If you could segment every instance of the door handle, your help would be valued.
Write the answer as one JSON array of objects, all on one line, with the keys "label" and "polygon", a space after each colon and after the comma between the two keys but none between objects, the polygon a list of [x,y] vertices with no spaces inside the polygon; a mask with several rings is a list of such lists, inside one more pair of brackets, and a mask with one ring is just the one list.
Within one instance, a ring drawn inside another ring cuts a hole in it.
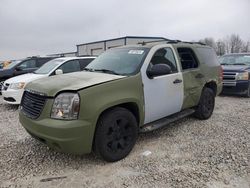
[{"label": "door handle", "polygon": [[182,80],[181,79],[177,79],[172,82],[175,84],[177,84],[182,82]]},{"label": "door handle", "polygon": [[204,75],[199,73],[199,74],[196,75],[195,78],[200,79],[204,77]]}]

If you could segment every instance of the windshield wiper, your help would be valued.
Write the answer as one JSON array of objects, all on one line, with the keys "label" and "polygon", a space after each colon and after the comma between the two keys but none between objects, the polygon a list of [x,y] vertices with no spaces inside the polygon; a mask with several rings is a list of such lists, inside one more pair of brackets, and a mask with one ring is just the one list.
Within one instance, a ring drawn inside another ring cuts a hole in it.
[{"label": "windshield wiper", "polygon": [[234,65],[248,65],[244,63],[233,63],[235,64],[231,64]]},{"label": "windshield wiper", "polygon": [[93,71],[98,71],[102,72],[107,73],[118,75],[120,75],[120,74],[114,71],[106,69],[93,69]]},{"label": "windshield wiper", "polygon": [[90,68],[86,68],[86,67],[82,70],[86,71],[93,72],[96,70]]},{"label": "windshield wiper", "polygon": [[227,63],[221,63],[221,65],[230,65]]}]

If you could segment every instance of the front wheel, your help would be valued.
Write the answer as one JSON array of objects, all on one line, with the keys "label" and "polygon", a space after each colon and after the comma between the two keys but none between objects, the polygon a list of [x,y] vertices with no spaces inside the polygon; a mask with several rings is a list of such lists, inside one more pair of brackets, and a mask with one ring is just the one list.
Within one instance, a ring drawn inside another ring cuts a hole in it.
[{"label": "front wheel", "polygon": [[250,84],[249,84],[247,92],[245,96],[245,97],[250,98]]},{"label": "front wheel", "polygon": [[194,114],[194,116],[198,118],[199,119],[204,120],[210,118],[213,112],[215,104],[215,94],[212,89],[205,87],[202,92],[201,95],[199,103]]},{"label": "front wheel", "polygon": [[138,135],[138,127],[136,119],[132,113],[126,109],[121,107],[117,107],[104,113],[100,118],[97,124],[94,143],[94,150],[96,154],[100,156],[105,160],[109,162],[114,162],[122,159],[126,157],[130,152],[134,146]]}]

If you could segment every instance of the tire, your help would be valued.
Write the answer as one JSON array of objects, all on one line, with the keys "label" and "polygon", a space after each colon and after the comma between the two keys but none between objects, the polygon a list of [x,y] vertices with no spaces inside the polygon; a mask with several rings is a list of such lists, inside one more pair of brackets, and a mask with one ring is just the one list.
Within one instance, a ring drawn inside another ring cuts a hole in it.
[{"label": "tire", "polygon": [[245,97],[250,98],[250,85],[249,83],[247,94],[246,93]]},{"label": "tire", "polygon": [[126,109],[121,107],[117,107],[104,113],[100,118],[97,125],[94,142],[94,152],[106,161],[110,162],[114,162],[122,159],[126,157],[130,152],[134,146],[138,135],[138,125],[136,119],[132,113]]},{"label": "tire", "polygon": [[213,112],[215,104],[215,94],[213,90],[209,88],[205,87],[202,92],[201,95],[199,103],[194,114],[195,117],[201,120],[205,120],[210,118]]}]

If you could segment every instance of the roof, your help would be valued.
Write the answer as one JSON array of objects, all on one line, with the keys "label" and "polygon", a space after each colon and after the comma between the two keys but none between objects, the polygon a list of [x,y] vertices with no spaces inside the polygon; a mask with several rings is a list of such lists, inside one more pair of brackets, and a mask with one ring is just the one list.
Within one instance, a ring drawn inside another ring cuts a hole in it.
[{"label": "roof", "polygon": [[46,56],[61,56],[69,54],[76,54],[78,52],[61,52],[63,53],[50,54]]},{"label": "roof", "polygon": [[211,48],[207,45],[199,42],[188,42],[177,40],[173,40],[163,39],[161,40],[151,41],[138,43],[138,44],[127,45],[118,47],[116,48],[137,47],[151,48],[157,45],[168,44],[169,44],[181,47],[182,46],[199,46]]},{"label": "roof", "polygon": [[88,56],[84,57],[60,57],[55,59],[57,59],[66,61],[70,60],[79,59],[83,59],[96,58],[96,56]]},{"label": "roof", "polygon": [[92,44],[103,42],[107,42],[116,40],[125,39],[156,39],[160,40],[158,39],[165,40],[169,40],[169,39],[162,37],[157,37],[141,36],[127,36],[123,37],[115,38],[113,39],[103,40],[92,42],[79,44],[75,46],[78,46]]}]

